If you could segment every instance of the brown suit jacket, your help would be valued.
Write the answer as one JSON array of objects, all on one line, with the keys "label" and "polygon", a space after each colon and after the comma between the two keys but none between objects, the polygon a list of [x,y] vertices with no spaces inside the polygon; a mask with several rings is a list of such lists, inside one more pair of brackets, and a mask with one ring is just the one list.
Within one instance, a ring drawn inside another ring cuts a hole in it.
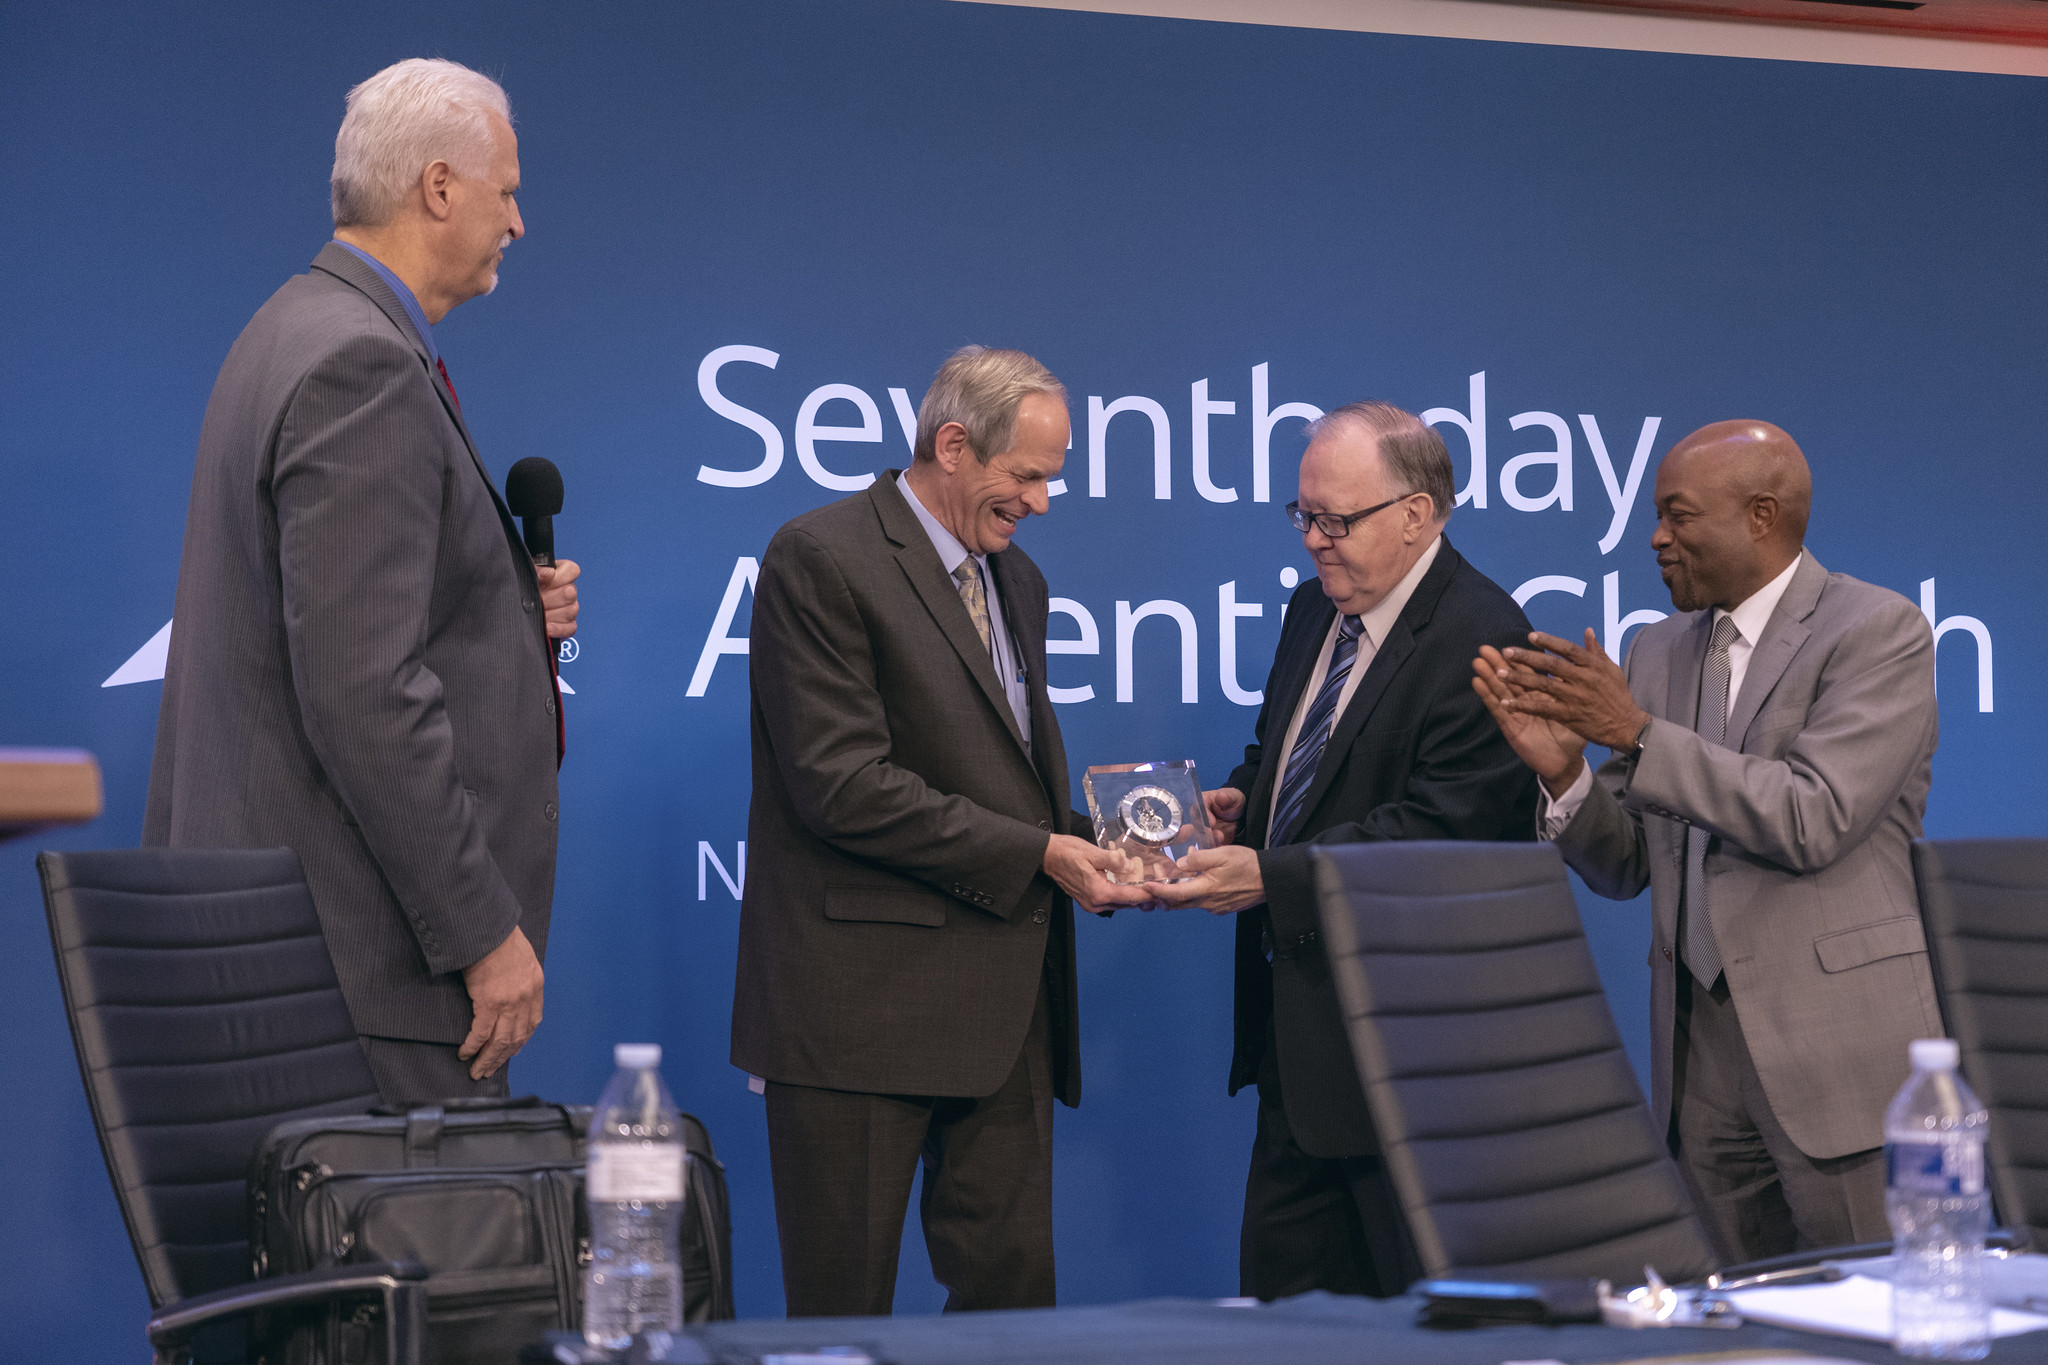
[{"label": "brown suit jacket", "polygon": [[1048,834],[1072,825],[1064,747],[1044,682],[1048,590],[1038,568],[1015,546],[989,558],[1028,675],[1033,741],[1028,754],[995,670],[952,581],[890,470],[866,490],[793,519],[775,535],[762,561],[749,634],[753,781],[733,1020],[732,1064],[778,1083],[870,1093],[981,1097],[997,1091],[1019,1058],[1042,977],[1050,988],[1056,1095],[1072,1106],[1080,1094],[1072,904],[1040,870]]}]

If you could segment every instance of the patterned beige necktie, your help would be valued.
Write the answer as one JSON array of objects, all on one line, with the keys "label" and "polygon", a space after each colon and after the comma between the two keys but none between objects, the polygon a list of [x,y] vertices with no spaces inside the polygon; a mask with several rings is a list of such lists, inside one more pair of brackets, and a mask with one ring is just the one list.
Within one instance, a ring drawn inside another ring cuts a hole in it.
[{"label": "patterned beige necktie", "polygon": [[953,572],[953,576],[958,582],[958,588],[985,649],[990,648],[991,626],[986,600],[985,590],[976,560],[970,555]]}]

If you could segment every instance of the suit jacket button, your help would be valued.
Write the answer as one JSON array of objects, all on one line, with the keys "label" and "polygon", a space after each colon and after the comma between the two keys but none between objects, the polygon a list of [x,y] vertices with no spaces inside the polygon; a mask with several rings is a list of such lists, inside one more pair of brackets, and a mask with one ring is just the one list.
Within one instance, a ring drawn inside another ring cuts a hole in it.
[{"label": "suit jacket button", "polygon": [[547,713],[551,716],[555,714],[556,705],[552,697],[546,699],[545,708]]},{"label": "suit jacket button", "polygon": [[545,809],[545,816],[548,821],[556,821],[558,812],[556,803],[551,802],[546,804]]},{"label": "suit jacket button", "polygon": [[1673,960],[1673,953],[1671,949],[1667,947],[1660,950],[1665,960],[1669,962]]},{"label": "suit jacket button", "polygon": [[522,609],[529,612],[533,610],[535,604],[532,599],[522,600]]},{"label": "suit jacket button", "polygon": [[1046,924],[1048,916],[1045,910],[1041,909],[1034,912],[1032,916],[1032,922],[1035,924]]},{"label": "suit jacket button", "polygon": [[1050,820],[1039,820],[1038,827],[1042,830],[1050,831],[1052,827]]}]

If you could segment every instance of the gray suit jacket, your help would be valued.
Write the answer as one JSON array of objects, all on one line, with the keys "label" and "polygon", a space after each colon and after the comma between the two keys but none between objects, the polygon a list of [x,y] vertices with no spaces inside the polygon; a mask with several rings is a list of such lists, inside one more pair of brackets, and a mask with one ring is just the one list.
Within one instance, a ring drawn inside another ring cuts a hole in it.
[{"label": "gray suit jacket", "polygon": [[953,582],[889,470],[868,489],[793,519],[774,536],[762,560],[749,632],[753,781],[731,1044],[733,1065],[780,1083],[867,1093],[981,1097],[997,1091],[1019,1059],[1042,978],[1050,989],[1055,1093],[1069,1105],[1079,1102],[1079,1064],[1071,902],[1040,870],[1049,832],[1072,829],[1065,751],[1045,685],[1046,581],[1015,546],[989,558],[1028,676],[1033,741],[1028,754],[1000,681]]},{"label": "gray suit jacket", "polygon": [[519,928],[544,952],[554,874],[557,805],[554,694],[534,569],[447,392],[391,289],[351,252],[331,243],[260,309],[229,352],[208,406],[199,443],[145,824],[145,844],[202,847],[290,846],[300,855],[353,1020],[362,1033],[451,1043],[465,1036],[472,1013],[459,973]]},{"label": "gray suit jacket", "polygon": [[1907,1046],[1913,1038],[1942,1036],[1910,863],[1909,844],[1921,831],[1938,728],[1931,630],[1918,608],[1896,593],[1827,570],[1805,553],[1755,649],[1728,721],[1729,747],[1713,746],[1692,731],[1712,611],[1679,614],[1642,629],[1625,661],[1632,695],[1653,718],[1639,763],[1616,757],[1602,767],[1592,793],[1556,841],[1561,853],[1597,893],[1621,900],[1652,889],[1653,1067],[1658,1113],[1670,1113],[1676,949],[1687,821],[1712,831],[1704,868],[1713,927],[1732,1000],[1773,1113],[1807,1156],[1831,1158],[1881,1145],[1883,1110],[1908,1071]]}]

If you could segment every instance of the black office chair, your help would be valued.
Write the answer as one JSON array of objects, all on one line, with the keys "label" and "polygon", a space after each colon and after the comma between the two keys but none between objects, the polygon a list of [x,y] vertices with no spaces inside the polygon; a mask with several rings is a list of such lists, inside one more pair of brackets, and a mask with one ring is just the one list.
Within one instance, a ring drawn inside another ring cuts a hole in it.
[{"label": "black office chair", "polygon": [[1647,1263],[1673,1283],[1704,1277],[1716,1259],[1623,1049],[1594,967],[1561,859],[1552,845],[1423,841],[1359,844],[1314,850],[1323,939],[1375,1124],[1422,1263],[1430,1277],[1502,1278],[1583,1277],[1637,1284]]},{"label": "black office chair", "polygon": [[1960,1046],[1962,1072],[1991,1114],[1987,1153],[1993,1197],[2002,1222],[2013,1231],[2024,1227],[2035,1247],[2048,1246],[2048,838],[1914,841],[1912,856],[1936,988],[1946,1026]]},{"label": "black office chair", "polygon": [[250,1354],[316,1315],[350,1314],[373,1306],[378,1322],[360,1345],[381,1345],[386,1365],[419,1362],[425,1330],[424,1268],[375,1262],[255,1281],[248,1243],[247,1179],[254,1149],[272,1126],[292,1118],[368,1111],[380,1099],[344,1004],[297,857],[289,850],[142,850],[40,854],[38,863],[65,1003],[95,1128],[153,1307],[148,1333],[160,1365],[186,1360],[203,1332],[208,1355],[222,1347],[220,1328],[238,1318],[252,1321]]}]

